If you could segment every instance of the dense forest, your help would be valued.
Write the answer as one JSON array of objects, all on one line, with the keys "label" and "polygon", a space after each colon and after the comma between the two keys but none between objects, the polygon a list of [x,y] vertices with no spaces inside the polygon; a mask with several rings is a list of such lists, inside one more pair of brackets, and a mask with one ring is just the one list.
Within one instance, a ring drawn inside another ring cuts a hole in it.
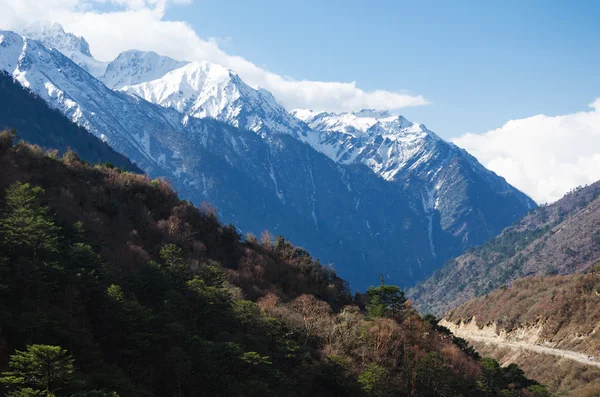
[{"label": "dense forest", "polygon": [[20,141],[10,132],[0,133],[0,354],[0,396],[76,396],[81,397],[162,396],[547,396],[546,388],[529,379],[514,365],[502,368],[492,359],[480,357],[464,340],[454,337],[431,316],[420,317],[397,287],[382,284],[354,297],[333,269],[312,258],[308,252],[266,232],[258,239],[253,235],[241,236],[234,226],[221,225],[214,210],[208,204],[199,209],[177,198],[166,182],[112,167],[87,165],[71,150],[60,156]]}]

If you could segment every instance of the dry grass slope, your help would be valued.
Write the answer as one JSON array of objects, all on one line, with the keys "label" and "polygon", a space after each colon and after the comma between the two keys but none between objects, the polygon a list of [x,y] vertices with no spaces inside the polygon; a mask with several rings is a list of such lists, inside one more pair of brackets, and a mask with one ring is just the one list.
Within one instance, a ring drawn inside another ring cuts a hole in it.
[{"label": "dry grass slope", "polygon": [[[475,318],[480,327],[495,325],[497,333],[505,331],[509,337],[517,335],[526,329],[537,328],[542,330],[534,336],[536,343],[560,349],[579,352],[599,360],[600,346],[600,265],[596,265],[585,274],[578,274],[566,276],[532,277],[516,280],[511,287],[503,287],[487,295],[472,300],[446,313],[445,319],[454,323],[468,322]],[[575,396],[596,396],[600,394],[600,369],[544,354],[538,354],[528,351],[518,352],[484,343],[473,342],[479,352],[494,357],[504,364],[514,362],[523,368],[527,375],[554,388],[557,393]]]}]

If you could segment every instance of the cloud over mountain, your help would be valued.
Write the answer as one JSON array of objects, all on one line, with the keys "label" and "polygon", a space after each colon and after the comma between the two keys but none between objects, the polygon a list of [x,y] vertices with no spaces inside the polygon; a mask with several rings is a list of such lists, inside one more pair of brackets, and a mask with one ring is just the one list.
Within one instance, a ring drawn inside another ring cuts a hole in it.
[{"label": "cloud over mountain", "polygon": [[509,183],[527,193],[540,203],[556,201],[569,190],[580,185],[590,184],[600,179],[600,98],[589,105],[592,110],[578,113],[555,116],[538,115],[522,119],[510,120],[502,127],[479,135],[469,133],[453,140],[454,143],[464,148],[471,153],[488,168],[505,177]]}]

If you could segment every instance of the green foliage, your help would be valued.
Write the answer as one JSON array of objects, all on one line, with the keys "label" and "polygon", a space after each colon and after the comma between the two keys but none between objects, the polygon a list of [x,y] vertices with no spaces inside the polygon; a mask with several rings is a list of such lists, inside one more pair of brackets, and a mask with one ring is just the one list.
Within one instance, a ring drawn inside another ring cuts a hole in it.
[{"label": "green foliage", "polygon": [[527,389],[528,393],[529,392],[532,397],[550,397],[551,395],[550,393],[545,386],[539,385],[534,385],[527,387]]},{"label": "green foliage", "polygon": [[15,391],[9,392],[7,394],[8,397],[48,397],[49,395],[47,392],[39,390],[35,390],[31,388],[22,388]]},{"label": "green foliage", "polygon": [[41,197],[45,191],[39,187],[33,187],[26,183],[16,182],[6,190],[6,205],[0,221],[0,232],[3,236],[3,245],[6,250],[29,251],[34,257],[41,251],[51,252],[56,251],[58,242],[58,228],[50,218],[48,208],[41,204]]},{"label": "green foliage", "polygon": [[399,287],[391,285],[385,285],[383,284],[377,287],[370,287],[366,292],[367,302],[366,306],[367,312],[367,316],[372,319],[380,317],[393,316],[397,315],[403,311],[406,300],[403,291],[401,291]]},{"label": "green foliage", "polygon": [[74,359],[64,350],[57,346],[37,345],[29,345],[26,351],[16,351],[10,358],[9,363],[10,371],[4,373],[0,380],[0,382],[6,385],[17,393],[23,393],[18,395],[33,395],[34,391],[39,391],[52,395],[61,390],[69,386],[73,379],[74,365]]},{"label": "green foliage", "polygon": [[183,255],[183,250],[179,247],[174,244],[168,244],[161,248],[160,256],[163,261],[166,268],[169,272],[176,273],[182,273],[186,271],[187,267]]},{"label": "green foliage", "polygon": [[106,294],[108,298],[116,302],[124,302],[125,300],[124,294],[122,289],[119,285],[111,284],[107,289]]},{"label": "green foliage", "polygon": [[386,374],[386,370],[380,366],[373,363],[368,365],[358,378],[358,382],[361,386],[364,392],[369,396],[380,396],[385,383]]},{"label": "green foliage", "polygon": [[246,352],[241,355],[241,360],[246,363],[253,367],[264,365],[270,365],[273,363],[269,360],[269,356],[261,356],[259,353],[255,352]]},{"label": "green foliage", "polygon": [[115,392],[108,392],[100,390],[91,390],[89,391],[85,391],[76,393],[71,397],[119,397],[119,395]]}]

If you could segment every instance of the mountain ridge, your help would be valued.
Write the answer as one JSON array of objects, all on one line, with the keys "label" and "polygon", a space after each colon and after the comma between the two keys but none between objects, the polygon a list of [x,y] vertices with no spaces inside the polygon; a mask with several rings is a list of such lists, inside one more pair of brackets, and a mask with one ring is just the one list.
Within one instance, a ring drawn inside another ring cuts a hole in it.
[{"label": "mountain ridge", "polygon": [[[366,288],[383,273],[394,282],[407,285],[425,277],[448,258],[459,254],[472,245],[483,242],[522,215],[533,202],[453,145],[437,139],[420,146],[426,156],[413,156],[407,172],[391,183],[361,161],[343,165],[313,147],[311,139],[328,134],[313,129],[289,113],[266,91],[248,86],[232,72],[225,72],[224,86],[235,88],[240,96],[234,101],[229,100],[210,117],[200,118],[178,112],[171,103],[161,106],[124,91],[113,90],[86,72],[56,49],[48,49],[35,40],[23,38],[11,32],[0,32],[0,68],[5,69],[23,85],[29,87],[52,106],[129,157],[150,176],[168,178],[183,196],[197,204],[207,200],[215,205],[223,219],[234,222],[245,232],[260,233],[264,228],[290,237],[295,243],[305,246],[326,262],[331,262],[358,288]],[[138,67],[115,75],[135,80],[136,76],[156,77],[148,68]],[[189,77],[180,71],[199,65],[187,63],[150,82],[165,81],[165,76]],[[150,63],[144,63],[144,53],[134,51],[129,54],[146,66],[165,59],[152,56]],[[236,110],[230,113],[220,111],[227,108]],[[200,88],[219,87],[200,84]],[[427,176],[435,172],[436,180]],[[179,92],[171,87],[171,94]],[[218,116],[232,114],[232,118]]]}]

